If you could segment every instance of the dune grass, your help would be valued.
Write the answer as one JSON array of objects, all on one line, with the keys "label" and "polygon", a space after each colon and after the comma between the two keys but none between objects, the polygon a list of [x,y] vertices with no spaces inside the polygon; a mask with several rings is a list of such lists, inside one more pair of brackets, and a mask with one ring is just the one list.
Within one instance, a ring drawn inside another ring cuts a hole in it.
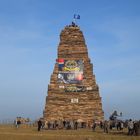
[{"label": "dune grass", "polygon": [[114,131],[109,132],[109,134],[107,134],[103,133],[103,131],[99,129],[96,130],[96,132],[92,132],[92,130],[87,129],[69,130],[43,130],[40,132],[38,132],[36,127],[24,127],[22,126],[19,128],[18,129],[13,126],[7,125],[0,125],[0,140],[139,140],[140,138],[140,136],[127,136],[127,134],[126,130],[122,131],[118,131],[112,130]]}]

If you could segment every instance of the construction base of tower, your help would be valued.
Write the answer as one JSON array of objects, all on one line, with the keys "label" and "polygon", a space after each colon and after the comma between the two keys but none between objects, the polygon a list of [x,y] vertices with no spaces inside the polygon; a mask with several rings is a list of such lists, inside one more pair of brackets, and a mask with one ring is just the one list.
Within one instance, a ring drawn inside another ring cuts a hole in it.
[{"label": "construction base of tower", "polygon": [[101,99],[102,98],[97,95],[99,94],[94,93],[94,95],[92,91],[89,91],[85,93],[74,93],[69,92],[64,94],[58,93],[54,93],[52,90],[53,94],[49,94],[51,95],[46,98],[47,105],[45,107],[44,115],[44,119],[48,121],[63,120],[80,120],[84,122],[90,121],[91,122],[94,120],[98,121],[102,121],[104,118],[104,114],[102,110]]}]

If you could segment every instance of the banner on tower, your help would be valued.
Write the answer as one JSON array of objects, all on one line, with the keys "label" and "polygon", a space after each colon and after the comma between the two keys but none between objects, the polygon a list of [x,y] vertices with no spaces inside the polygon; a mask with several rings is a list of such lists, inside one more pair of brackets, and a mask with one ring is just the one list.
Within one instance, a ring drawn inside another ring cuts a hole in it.
[{"label": "banner on tower", "polygon": [[65,60],[60,62],[60,60],[58,60],[58,71],[59,69],[58,78],[58,82],[61,83],[74,84],[81,83],[83,79],[83,70],[84,66],[83,64],[83,60]]},{"label": "banner on tower", "polygon": [[80,86],[76,85],[78,86],[71,85],[73,86],[66,86],[65,88],[65,92],[82,92],[86,90],[87,89],[83,86],[82,85]]}]

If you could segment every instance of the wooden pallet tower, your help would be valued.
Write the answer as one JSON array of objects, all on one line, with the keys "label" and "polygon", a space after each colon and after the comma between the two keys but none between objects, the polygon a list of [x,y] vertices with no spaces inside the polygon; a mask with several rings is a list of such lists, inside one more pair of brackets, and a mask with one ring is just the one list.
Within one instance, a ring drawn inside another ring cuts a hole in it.
[{"label": "wooden pallet tower", "polygon": [[84,122],[96,120],[96,121],[100,121],[104,119],[104,114],[102,109],[102,105],[101,98],[99,94],[99,88],[97,84],[96,83],[95,76],[93,72],[93,65],[90,61],[90,59],[88,56],[88,52],[84,37],[82,32],[78,26],[76,25],[69,25],[64,28],[61,32],[60,37],[60,42],[58,46],[58,56],[55,63],[54,70],[51,76],[49,85],[48,86],[48,94],[46,98],[46,102],[44,111],[43,115],[44,119],[48,121],[61,120],[79,120],[79,119]]}]

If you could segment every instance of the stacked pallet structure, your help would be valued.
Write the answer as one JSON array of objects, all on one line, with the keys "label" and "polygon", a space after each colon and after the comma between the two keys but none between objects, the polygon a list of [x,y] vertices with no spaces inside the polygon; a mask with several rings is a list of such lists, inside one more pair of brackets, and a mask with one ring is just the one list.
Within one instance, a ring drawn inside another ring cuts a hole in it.
[{"label": "stacked pallet structure", "polygon": [[[104,114],[102,109],[102,105],[101,98],[99,94],[99,88],[97,84],[96,83],[95,75],[93,73],[93,65],[90,60],[88,56],[88,51],[83,34],[79,27],[76,25],[70,25],[65,27],[62,31],[60,35],[60,42],[58,46],[58,57],[57,57],[53,72],[51,76],[49,85],[48,86],[48,94],[46,98],[46,102],[44,111],[43,115],[44,119],[48,121],[61,120],[80,120],[84,122],[96,120],[97,121],[102,121],[104,118]],[[81,63],[82,67],[81,66],[82,75],[79,80],[78,82],[74,79],[75,80],[71,80],[74,76],[70,74],[67,75],[67,73],[71,73],[77,72],[71,68],[73,68],[77,66],[77,63]],[[68,68],[70,68],[65,70],[67,78],[62,77],[62,78],[66,80],[59,81],[59,73],[61,77],[62,76],[65,76],[60,73],[64,73],[64,70],[59,68],[59,60],[61,60],[64,68],[67,63]],[[68,76],[70,75],[71,77]]]}]

